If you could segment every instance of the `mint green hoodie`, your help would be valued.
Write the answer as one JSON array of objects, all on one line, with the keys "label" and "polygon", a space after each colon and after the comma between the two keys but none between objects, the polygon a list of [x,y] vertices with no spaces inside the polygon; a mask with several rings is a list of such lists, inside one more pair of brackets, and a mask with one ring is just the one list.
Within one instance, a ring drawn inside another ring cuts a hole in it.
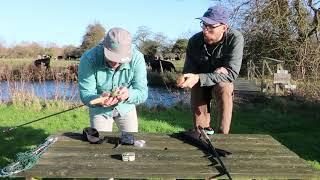
[{"label": "mint green hoodie", "polygon": [[[125,115],[133,109],[136,104],[142,103],[146,100],[148,95],[147,77],[145,61],[142,53],[132,47],[132,58],[130,62],[122,64],[116,71],[107,66],[104,56],[103,45],[100,44],[95,47],[85,52],[80,59],[80,63],[78,73],[78,82],[81,101],[89,107],[92,113],[97,114],[104,114],[110,116],[115,108],[121,116]],[[120,86],[126,86],[129,91],[129,98],[125,101],[109,107],[103,107],[99,105],[92,106],[88,104],[90,101],[99,97],[104,92],[111,92]]]}]

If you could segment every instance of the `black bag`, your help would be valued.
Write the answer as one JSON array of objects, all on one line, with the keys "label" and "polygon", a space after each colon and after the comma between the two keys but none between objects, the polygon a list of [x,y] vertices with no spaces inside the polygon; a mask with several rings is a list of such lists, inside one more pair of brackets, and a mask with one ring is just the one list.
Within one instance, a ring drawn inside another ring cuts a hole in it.
[{"label": "black bag", "polygon": [[104,139],[100,138],[99,135],[99,131],[98,133],[97,129],[89,127],[87,127],[83,129],[83,140],[88,141],[93,144],[100,144],[102,143]]}]

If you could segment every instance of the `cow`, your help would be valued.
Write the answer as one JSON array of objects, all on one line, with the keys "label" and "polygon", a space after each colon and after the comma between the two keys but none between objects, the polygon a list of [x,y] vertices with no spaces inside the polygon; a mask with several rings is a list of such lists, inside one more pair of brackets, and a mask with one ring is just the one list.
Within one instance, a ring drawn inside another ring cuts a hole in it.
[{"label": "cow", "polygon": [[51,56],[47,55],[45,55],[45,56],[41,58],[34,61],[34,65],[38,67],[39,67],[43,64],[46,68],[47,70],[50,69],[50,64]]},{"label": "cow", "polygon": [[152,59],[153,61],[155,58],[155,56],[149,55],[144,55],[145,62],[148,67],[150,67],[150,63]]},{"label": "cow", "polygon": [[161,65],[162,67],[163,71],[176,72],[176,70],[172,62],[167,61],[163,60],[156,60],[152,59],[154,60],[149,60],[149,63],[151,67],[152,71],[159,72],[161,72]]},{"label": "cow", "polygon": [[79,56],[72,55],[68,55],[64,58],[67,60],[74,60],[80,58]]}]

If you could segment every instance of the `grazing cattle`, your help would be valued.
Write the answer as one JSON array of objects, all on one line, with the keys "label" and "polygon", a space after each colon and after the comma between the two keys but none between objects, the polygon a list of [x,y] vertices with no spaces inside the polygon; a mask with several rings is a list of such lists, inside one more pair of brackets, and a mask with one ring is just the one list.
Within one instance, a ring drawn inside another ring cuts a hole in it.
[{"label": "grazing cattle", "polygon": [[64,58],[67,60],[72,60],[73,59],[74,60],[80,58],[79,56],[72,55],[68,55]]},{"label": "grazing cattle", "polygon": [[35,60],[34,63],[35,66],[39,67],[43,64],[46,68],[47,70],[50,69],[50,64],[51,56],[47,55],[43,57],[43,58]]},{"label": "grazing cattle", "polygon": [[161,72],[161,65],[163,70],[163,71],[176,72],[176,70],[173,64],[173,63],[168,61],[162,60],[158,59],[160,60],[149,60],[149,61],[152,71]]},{"label": "grazing cattle", "polygon": [[155,72],[161,72],[161,65],[163,70],[163,71],[176,72],[176,70],[172,62],[164,60],[158,59],[157,60],[155,56],[145,55],[144,54],[144,58],[147,66],[152,68],[150,69]]},{"label": "grazing cattle", "polygon": [[153,61],[155,58],[155,56],[149,55],[144,55],[144,60],[145,58],[146,65],[150,67],[150,63],[152,59]]}]

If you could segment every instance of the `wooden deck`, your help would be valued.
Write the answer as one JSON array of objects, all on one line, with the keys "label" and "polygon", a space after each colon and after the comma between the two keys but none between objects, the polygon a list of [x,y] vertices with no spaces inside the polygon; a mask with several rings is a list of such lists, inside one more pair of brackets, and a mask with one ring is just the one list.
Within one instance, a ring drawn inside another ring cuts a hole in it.
[{"label": "wooden deck", "polygon": [[[45,152],[35,166],[31,169],[18,174],[18,176],[31,177],[60,178],[110,178],[108,177],[141,179],[152,178],[202,179],[215,178],[227,178],[227,175],[221,175],[219,171],[219,164],[209,158],[206,153],[194,146],[184,142],[170,135],[162,134],[145,134],[143,133],[135,134],[135,140],[142,139],[147,142],[145,147],[139,148],[132,146],[121,146],[115,149],[113,144],[105,142],[102,144],[91,144],[81,140],[81,134],[73,133],[68,133],[65,135],[61,135],[56,143]],[[320,178],[320,172],[313,169],[302,159],[270,136],[253,134],[247,135],[239,135],[233,134],[229,135],[214,135],[211,137],[216,148],[225,149],[233,154],[221,158],[233,178],[234,179],[316,179]],[[136,160],[131,162],[125,162],[120,159],[120,154],[124,152],[135,152],[136,156]],[[105,134],[110,139],[114,139],[119,134]]]},{"label": "wooden deck", "polygon": [[260,87],[255,80],[247,80],[242,78],[238,78],[234,83],[235,93],[242,94],[255,94],[261,91]]}]

